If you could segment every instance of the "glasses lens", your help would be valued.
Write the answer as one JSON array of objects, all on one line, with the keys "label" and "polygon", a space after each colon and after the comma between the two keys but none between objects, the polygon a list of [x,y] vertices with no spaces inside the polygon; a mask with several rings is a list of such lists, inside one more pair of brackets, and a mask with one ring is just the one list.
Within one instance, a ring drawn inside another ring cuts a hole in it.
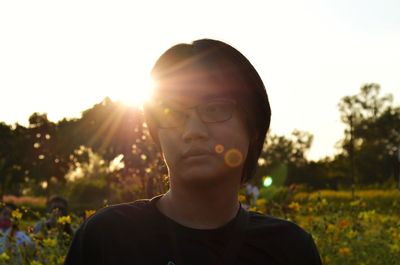
[{"label": "glasses lens", "polygon": [[158,124],[161,128],[168,128],[179,127],[183,125],[185,121],[186,117],[185,113],[173,108],[166,106],[158,106],[155,110],[155,116],[157,120]]},{"label": "glasses lens", "polygon": [[[220,100],[216,100],[201,104],[196,107],[198,114],[203,122],[208,123],[221,122],[231,119],[233,111],[235,107],[235,101],[231,100]],[[158,103],[153,109],[154,111],[153,113],[157,123],[160,128],[174,128],[184,126],[187,116],[185,109],[180,108],[174,104],[168,104],[166,101]]]},{"label": "glasses lens", "polygon": [[228,120],[231,118],[234,108],[234,102],[232,101],[213,101],[200,106],[199,105],[198,111],[201,117],[204,122],[220,122]]}]

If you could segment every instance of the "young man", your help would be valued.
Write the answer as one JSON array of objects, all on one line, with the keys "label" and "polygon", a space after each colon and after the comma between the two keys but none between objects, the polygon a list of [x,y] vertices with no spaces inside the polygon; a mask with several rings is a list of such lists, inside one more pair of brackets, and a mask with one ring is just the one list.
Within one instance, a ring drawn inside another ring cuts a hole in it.
[{"label": "young man", "polygon": [[[59,226],[57,223],[58,218],[64,216],[68,216],[68,201],[64,197],[60,196],[52,196],[48,202],[47,205],[49,216],[46,220],[41,220],[35,223],[33,230],[34,234],[43,233],[46,237],[49,230],[58,228]],[[71,236],[73,235],[73,230],[70,224],[67,223],[62,226],[62,231],[66,233]]]},{"label": "young man", "polygon": [[0,254],[8,250],[11,254],[16,255],[12,258],[21,259],[22,252],[23,253],[33,249],[34,243],[28,235],[23,231],[19,230],[18,224],[12,222],[12,212],[16,210],[17,206],[12,203],[7,203],[4,205],[0,205]]},{"label": "young man", "polygon": [[220,41],[204,39],[188,44],[179,44],[166,51],[157,61],[152,72],[156,85],[153,99],[144,107],[146,120],[153,139],[161,151],[169,172],[170,188],[167,193],[154,198],[105,208],[87,220],[77,232],[66,259],[66,264],[122,264],[188,265],[197,264],[277,264],[305,264],[310,265],[321,264],[318,252],[310,235],[293,223],[244,210],[238,201],[238,194],[241,184],[253,177],[270,122],[271,111],[263,82],[251,64],[239,51]]}]

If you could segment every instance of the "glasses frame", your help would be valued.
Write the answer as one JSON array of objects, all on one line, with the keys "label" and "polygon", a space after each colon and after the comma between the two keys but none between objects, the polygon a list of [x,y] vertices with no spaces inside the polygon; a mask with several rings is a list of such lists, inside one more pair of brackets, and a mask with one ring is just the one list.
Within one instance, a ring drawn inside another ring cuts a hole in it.
[{"label": "glasses frame", "polygon": [[[195,109],[195,111],[198,117],[203,123],[208,124],[217,123],[221,123],[230,120],[233,116],[234,111],[237,109],[238,104],[236,100],[229,98],[216,98],[210,100],[206,102],[201,103],[194,106],[188,107],[178,111],[184,113],[186,117],[182,124],[183,125],[173,126],[162,126],[159,121],[156,119],[154,119],[158,122],[156,122],[157,126],[158,127],[162,129],[169,129],[180,128],[184,126],[188,118],[187,110],[190,110]],[[217,121],[208,121],[204,120],[199,110],[201,107],[211,103],[213,102],[228,102],[232,104],[232,111],[229,116],[225,119]]]}]

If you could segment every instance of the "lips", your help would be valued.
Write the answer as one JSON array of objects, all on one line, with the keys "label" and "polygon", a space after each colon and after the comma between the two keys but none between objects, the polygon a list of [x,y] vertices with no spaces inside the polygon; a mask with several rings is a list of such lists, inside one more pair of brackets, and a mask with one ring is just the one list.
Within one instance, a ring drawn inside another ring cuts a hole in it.
[{"label": "lips", "polygon": [[183,158],[193,157],[196,156],[209,155],[212,153],[208,150],[203,148],[191,148],[182,155]]}]

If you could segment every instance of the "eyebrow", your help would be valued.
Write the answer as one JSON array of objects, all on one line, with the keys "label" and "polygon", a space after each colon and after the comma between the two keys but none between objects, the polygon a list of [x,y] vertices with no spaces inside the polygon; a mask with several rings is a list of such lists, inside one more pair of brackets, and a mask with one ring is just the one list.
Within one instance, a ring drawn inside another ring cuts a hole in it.
[{"label": "eyebrow", "polygon": [[208,94],[202,97],[203,100],[216,99],[225,98],[229,98],[229,96],[228,96],[224,93],[217,93],[213,94]]},{"label": "eyebrow", "polygon": [[[161,100],[163,103],[172,104],[176,105],[183,106],[187,105],[188,100],[185,100],[185,96],[177,97],[172,97],[174,96],[170,97],[167,97]],[[233,98],[224,93],[214,93],[210,94],[207,94],[197,98],[201,100],[202,101],[206,101],[216,99],[220,99]],[[188,97],[193,97],[193,94]],[[196,98],[196,95],[194,95],[194,98]]]}]

